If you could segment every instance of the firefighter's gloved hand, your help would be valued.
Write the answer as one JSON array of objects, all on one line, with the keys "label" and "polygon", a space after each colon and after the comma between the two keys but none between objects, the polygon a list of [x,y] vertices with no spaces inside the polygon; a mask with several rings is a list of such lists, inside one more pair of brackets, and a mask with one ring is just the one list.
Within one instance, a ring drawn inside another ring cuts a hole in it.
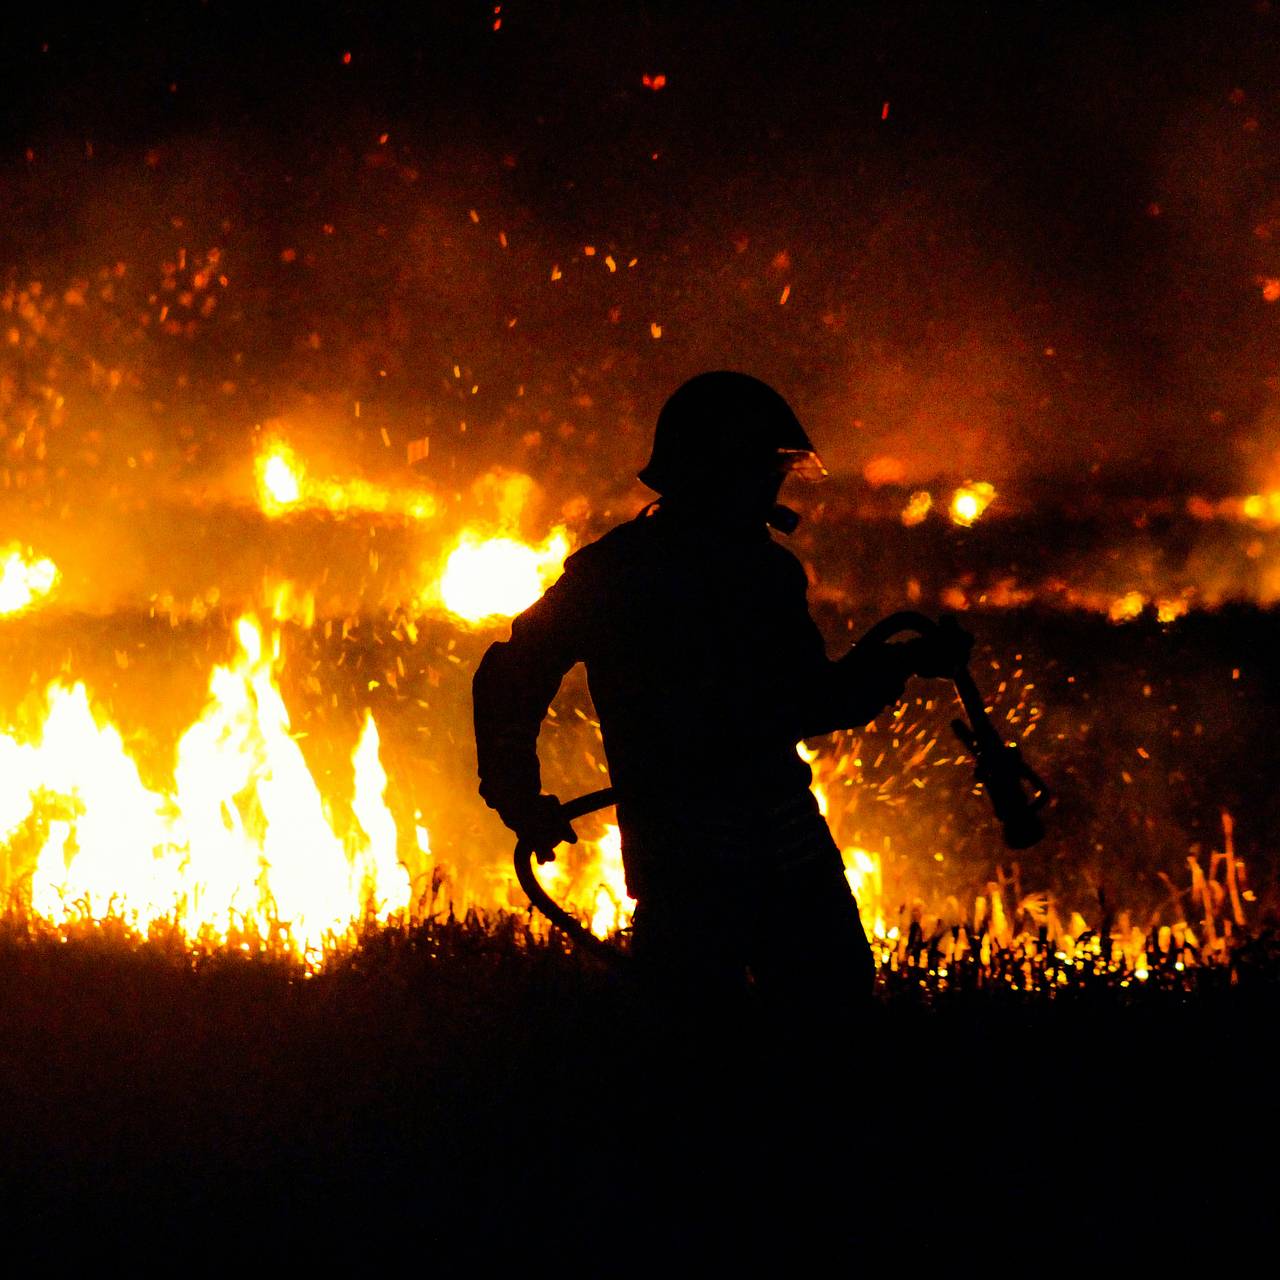
[{"label": "firefighter's gloved hand", "polygon": [[540,864],[554,860],[556,846],[562,843],[576,843],[578,838],[568,820],[564,816],[561,803],[556,796],[543,794],[533,798],[514,809],[501,814],[506,825],[514,831],[520,841],[532,847]]},{"label": "firefighter's gloved hand", "polygon": [[907,641],[901,646],[904,651],[902,657],[908,668],[914,674],[928,678],[949,678],[969,661],[975,637],[962,627],[952,615],[944,615],[933,630],[926,635]]}]

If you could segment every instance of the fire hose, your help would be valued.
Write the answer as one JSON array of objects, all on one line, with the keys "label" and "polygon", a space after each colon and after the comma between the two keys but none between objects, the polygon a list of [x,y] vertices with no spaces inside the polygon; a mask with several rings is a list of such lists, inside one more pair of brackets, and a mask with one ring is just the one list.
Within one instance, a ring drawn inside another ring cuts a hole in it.
[{"label": "fire hose", "polygon": [[[969,667],[963,663],[949,674],[967,718],[955,717],[950,724],[954,734],[975,759],[975,779],[981,783],[1001,826],[1004,843],[1013,850],[1024,850],[1039,842],[1046,832],[1039,812],[1050,799],[1046,784],[1026,761],[1018,747],[1003,740],[992,723]],[[531,902],[579,947],[615,963],[624,954],[613,944],[598,937],[553,899],[535,876],[533,846],[522,839],[513,850],[517,880]],[[896,612],[871,626],[855,647],[881,645],[908,631],[925,637],[940,625],[921,613],[909,610]],[[614,788],[603,788],[563,803],[562,816],[570,822],[616,803]]]}]

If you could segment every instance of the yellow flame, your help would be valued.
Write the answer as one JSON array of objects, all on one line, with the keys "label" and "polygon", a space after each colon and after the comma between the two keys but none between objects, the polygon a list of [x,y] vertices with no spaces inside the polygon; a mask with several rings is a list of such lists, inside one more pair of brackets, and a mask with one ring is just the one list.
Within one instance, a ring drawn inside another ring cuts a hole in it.
[{"label": "yellow flame", "polygon": [[259,623],[245,616],[236,623],[237,652],[231,663],[213,669],[205,709],[179,740],[171,790],[157,791],[146,786],[115,725],[96,719],[84,684],[48,686],[39,730],[23,739],[0,733],[0,837],[11,847],[17,832],[31,829],[40,842],[30,889],[33,912],[54,922],[116,914],[142,930],[158,920],[173,920],[190,939],[225,941],[235,930],[279,937],[313,964],[325,946],[368,916],[383,922],[409,905],[409,874],[397,858],[397,826],[385,802],[386,783],[375,724],[367,714],[353,757],[352,821],[339,823],[317,788],[294,736],[278,684],[278,635],[265,642]]},{"label": "yellow flame", "polygon": [[298,474],[290,464],[289,460],[281,453],[277,452],[266,458],[262,474],[262,483],[266,499],[277,507],[283,509],[295,504],[301,499],[301,488]]},{"label": "yellow flame", "polygon": [[337,514],[356,513],[390,514],[415,519],[426,519],[436,514],[437,504],[433,495],[419,488],[406,487],[390,488],[357,478],[327,479],[312,475],[292,447],[278,437],[269,437],[255,456],[255,471],[259,506],[265,515],[275,518],[300,510],[322,510]]},{"label": "yellow flame", "polygon": [[973,524],[984,512],[996,496],[996,491],[990,483],[984,481],[967,483],[954,491],[950,506],[950,515],[954,523],[966,527]]},{"label": "yellow flame", "polygon": [[31,606],[34,602],[51,594],[60,579],[60,574],[53,560],[35,557],[29,547],[25,551],[18,543],[12,543],[0,551],[0,616],[18,613]]},{"label": "yellow flame", "polygon": [[440,595],[446,609],[455,617],[473,624],[513,617],[531,605],[560,574],[570,546],[566,531],[558,526],[542,543],[530,545],[510,536],[482,537],[466,531],[447,559],[440,583]]},{"label": "yellow flame", "polygon": [[871,937],[881,938],[885,937],[885,924],[883,916],[883,889],[881,861],[879,855],[858,846],[850,846],[841,850],[846,878],[857,902],[864,928]]},{"label": "yellow flame", "polygon": [[592,845],[597,859],[593,874],[595,885],[594,900],[591,905],[590,929],[601,939],[628,926],[634,913],[636,901],[627,895],[622,858],[620,829],[614,824],[608,824],[603,835]]},{"label": "yellow flame", "polygon": [[1116,622],[1128,621],[1139,617],[1146,605],[1146,598],[1142,592],[1133,590],[1115,599],[1109,607],[1108,614],[1111,621]]}]

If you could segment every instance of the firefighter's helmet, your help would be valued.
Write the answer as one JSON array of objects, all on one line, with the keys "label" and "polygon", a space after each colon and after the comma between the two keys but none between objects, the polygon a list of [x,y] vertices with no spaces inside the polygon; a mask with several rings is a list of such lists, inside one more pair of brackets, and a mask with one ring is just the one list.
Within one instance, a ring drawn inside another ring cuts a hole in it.
[{"label": "firefighter's helmet", "polygon": [[697,375],[683,384],[669,397],[658,416],[651,459],[639,473],[640,481],[664,496],[698,490],[727,476],[794,471],[815,479],[827,473],[809,438],[786,400],[765,382],[740,372],[714,371]]}]

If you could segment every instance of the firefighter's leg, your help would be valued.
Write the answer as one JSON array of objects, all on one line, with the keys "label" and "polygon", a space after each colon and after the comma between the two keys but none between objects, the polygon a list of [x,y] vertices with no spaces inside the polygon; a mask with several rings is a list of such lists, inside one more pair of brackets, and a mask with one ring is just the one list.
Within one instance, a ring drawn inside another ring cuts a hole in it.
[{"label": "firefighter's leg", "polygon": [[874,982],[874,962],[855,902],[833,843],[830,851],[777,871],[761,887],[752,937],[750,964],[760,994],[779,1015],[802,1025],[853,1027],[868,1006]]},{"label": "firefighter's leg", "polygon": [[653,999],[674,1012],[685,1010],[696,1013],[700,1008],[739,999],[746,990],[745,948],[740,921],[733,904],[691,885],[678,892],[648,897],[639,901],[632,924],[632,954],[642,986]]}]

